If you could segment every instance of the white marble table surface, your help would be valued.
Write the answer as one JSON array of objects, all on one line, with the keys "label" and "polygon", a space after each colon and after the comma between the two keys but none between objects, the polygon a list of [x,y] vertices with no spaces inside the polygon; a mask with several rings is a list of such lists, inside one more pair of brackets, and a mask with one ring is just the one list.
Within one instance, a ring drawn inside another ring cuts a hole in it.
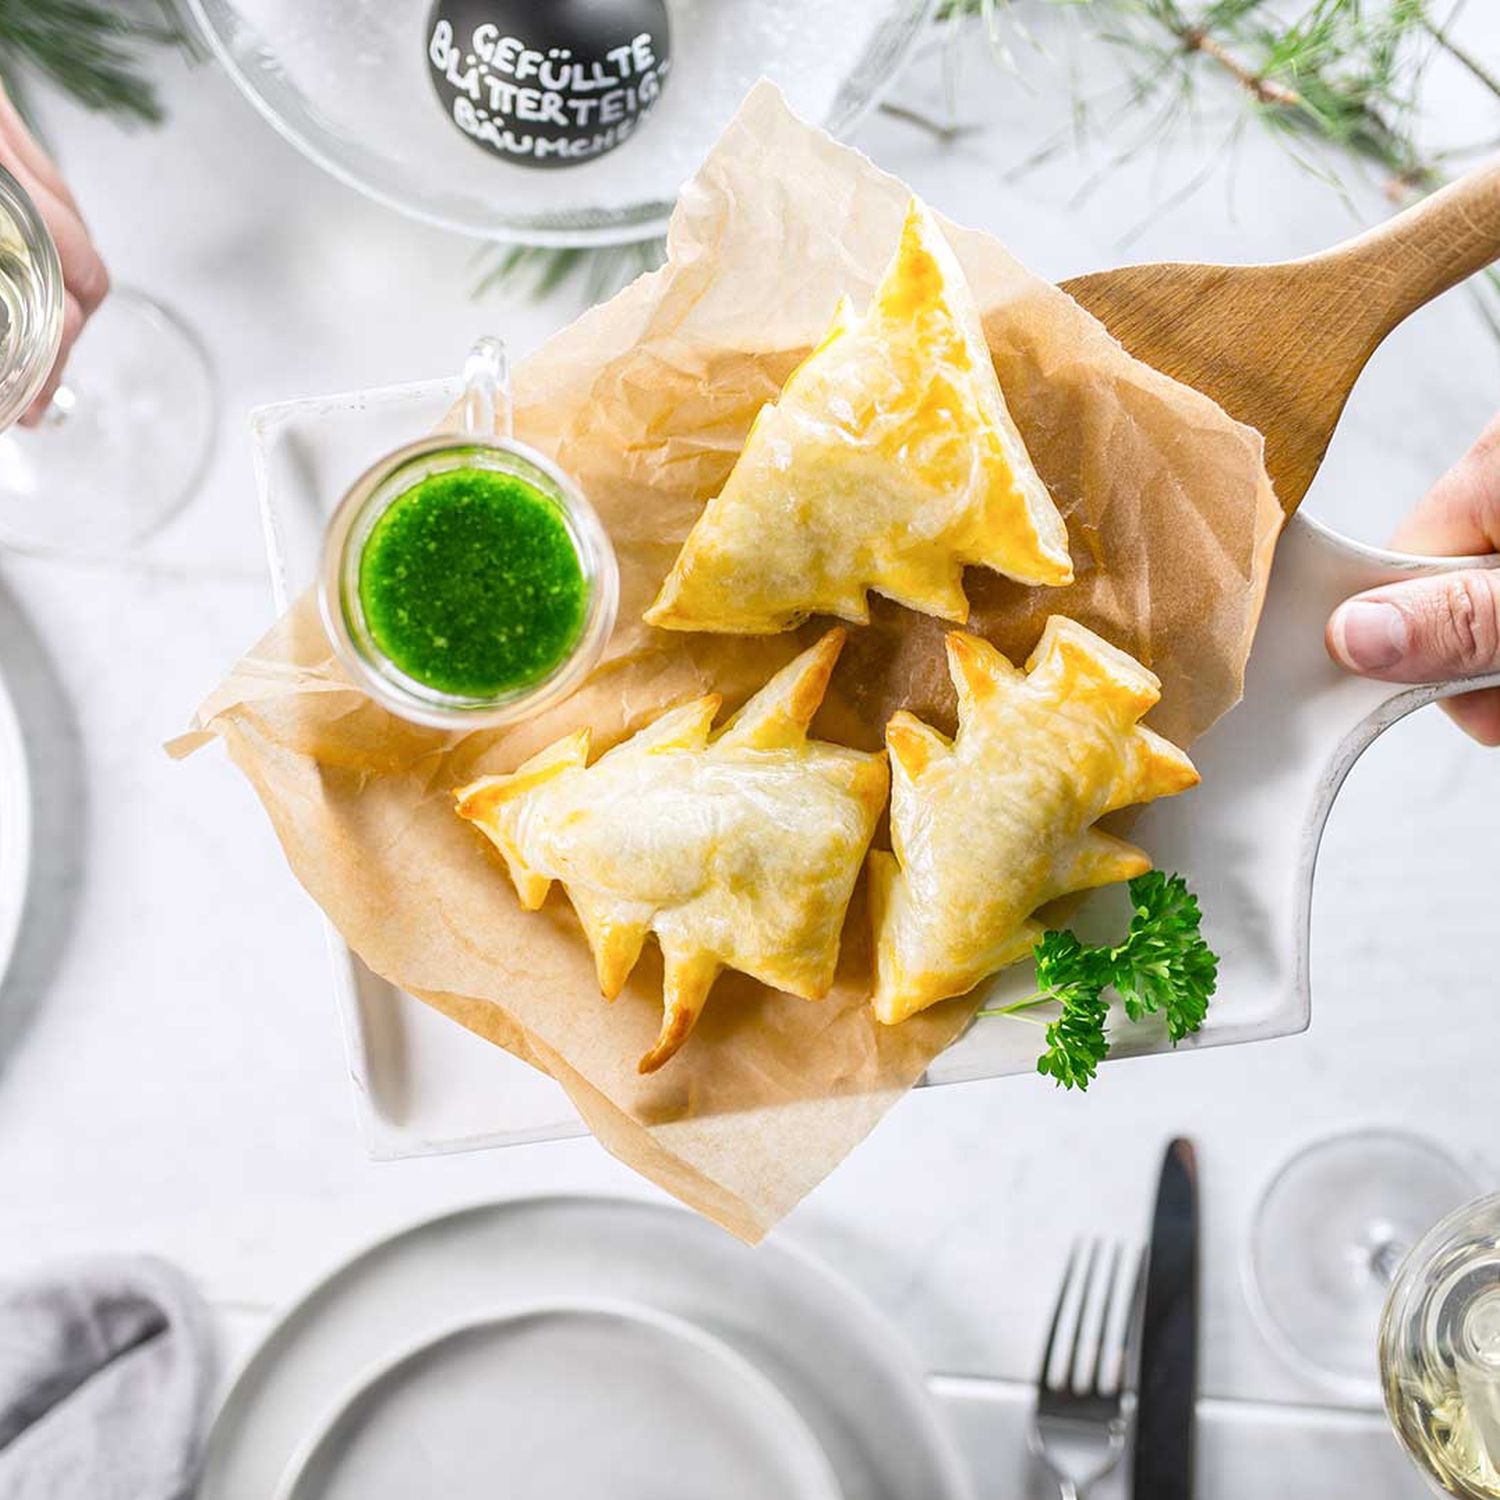
[{"label": "white marble table surface", "polygon": [[[245,412],[257,402],[442,374],[481,328],[496,328],[525,351],[577,311],[575,294],[473,301],[474,246],[395,216],[327,178],[277,138],[215,68],[163,65],[171,120],[160,132],[126,133],[53,100],[45,110],[52,138],[118,278],[162,295],[198,327],[223,386],[223,437],[203,492],[167,533],[119,566],[0,561],[0,659],[17,692],[37,784],[37,876],[20,953],[0,996],[0,1273],[76,1252],[152,1250],[185,1265],[214,1305],[228,1366],[300,1289],[365,1242],[416,1217],[479,1198],[544,1190],[648,1191],[589,1140],[376,1166],[365,1159],[356,1133],[316,911],[290,878],[254,797],[217,750],[175,766],[158,749],[238,652],[264,629],[270,606],[248,462]],[[1200,1143],[1206,1215],[1203,1387],[1211,1396],[1293,1402],[1331,1399],[1280,1361],[1254,1327],[1239,1281],[1249,1220],[1264,1179],[1290,1151],[1318,1134],[1364,1123],[1414,1127],[1449,1145],[1488,1183],[1497,1164],[1492,1054],[1500,989],[1500,756],[1473,747],[1430,710],[1397,727],[1358,766],[1334,814],[1322,858],[1315,915],[1313,1027],[1304,1035],[1245,1048],[1120,1063],[1083,1098],[1025,1078],[924,1092],[907,1100],[789,1222],[786,1232],[825,1257],[889,1313],[930,1368],[1030,1378],[1061,1256],[1081,1232],[1141,1238],[1161,1145],[1184,1130]],[[1251,131],[1236,167],[1120,247],[1154,189],[1165,199],[1192,156],[1132,164],[1080,205],[1071,201],[1085,170],[1072,156],[1019,179],[1006,171],[1035,143],[1035,97],[980,57],[960,72],[958,113],[983,128],[947,145],[886,116],[866,123],[858,143],[954,217],[992,229],[1053,278],[1129,258],[1265,258],[1311,251],[1348,233],[1352,220],[1337,198]],[[1500,404],[1500,351],[1460,295],[1419,314],[1377,357],[1356,395],[1308,507],[1355,534],[1376,539]],[[1392,1444],[1391,1493],[1416,1493]],[[933,93],[937,66],[927,62],[912,86]]]}]

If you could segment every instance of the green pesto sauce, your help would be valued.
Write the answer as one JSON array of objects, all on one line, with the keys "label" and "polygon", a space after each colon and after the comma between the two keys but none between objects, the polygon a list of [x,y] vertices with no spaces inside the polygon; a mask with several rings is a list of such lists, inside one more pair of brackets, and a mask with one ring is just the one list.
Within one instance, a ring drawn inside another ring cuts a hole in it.
[{"label": "green pesto sauce", "polygon": [[540,681],[571,652],[579,637],[586,613],[587,586],[574,544],[558,510],[548,497],[520,479],[478,468],[461,468],[430,476],[400,495],[377,521],[361,553],[358,588],[365,619],[376,646],[405,674],[439,691],[462,696],[489,697]]}]

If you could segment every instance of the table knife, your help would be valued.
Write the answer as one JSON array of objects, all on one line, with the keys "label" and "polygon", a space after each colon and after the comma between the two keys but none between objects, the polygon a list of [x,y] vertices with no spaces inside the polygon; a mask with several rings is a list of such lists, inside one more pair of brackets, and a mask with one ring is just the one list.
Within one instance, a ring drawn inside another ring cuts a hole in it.
[{"label": "table knife", "polygon": [[1199,1237],[1196,1157],[1192,1143],[1180,1137],[1169,1145],[1161,1170],[1152,1223],[1141,1326],[1131,1494],[1135,1500],[1191,1500],[1193,1490],[1194,1419],[1197,1384]]}]

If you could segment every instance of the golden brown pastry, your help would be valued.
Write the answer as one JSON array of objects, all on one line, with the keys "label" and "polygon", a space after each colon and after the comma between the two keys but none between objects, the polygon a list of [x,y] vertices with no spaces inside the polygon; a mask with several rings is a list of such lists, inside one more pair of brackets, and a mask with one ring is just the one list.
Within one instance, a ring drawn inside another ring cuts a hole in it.
[{"label": "golden brown pastry", "polygon": [[508,775],[483,778],[455,793],[460,815],[476,823],[504,856],[524,908],[540,908],[554,879],[563,883],[593,950],[601,989],[608,999],[617,996],[639,958],[648,931],[656,933],[665,959],[664,1016],[659,1039],[640,1063],[642,1073],[661,1067],[685,1042],[721,969],[729,967],[807,999],[823,998],[833,981],[844,914],[887,793],[886,758],[807,738],[807,728],[824,694],[845,633],[834,629],[779,673],[715,735],[710,729],[722,701],[712,694],[670,711],[590,765],[587,729],[559,741]]},{"label": "golden brown pastry", "polygon": [[1172,795],[1196,784],[1199,776],[1183,751],[1136,722],[1159,700],[1160,681],[1136,660],[1069,618],[1052,615],[1023,673],[989,643],[961,632],[947,636],[949,670],[958,693],[959,732],[953,743],[910,714],[896,713],[886,729],[892,779],[891,825],[894,854],[871,854],[871,899],[876,947],[875,1014],[892,1024],[942,999],[966,993],[984,978],[1027,954],[1043,930],[1031,914],[1059,896],[1134,877],[1152,866],[1144,851],[1091,826],[1113,809]]},{"label": "golden brown pastry", "polygon": [[780,632],[817,612],[865,622],[870,588],[915,609],[962,623],[969,615],[961,574],[966,563],[986,566],[1024,583],[1059,585],[1072,581],[1066,529],[1006,407],[970,290],[955,256],[927,208],[912,200],[896,254],[863,317],[842,301],[827,336],[789,379],[777,402],[761,411],[725,487],[699,517],[645,620],[668,629],[754,634]]}]

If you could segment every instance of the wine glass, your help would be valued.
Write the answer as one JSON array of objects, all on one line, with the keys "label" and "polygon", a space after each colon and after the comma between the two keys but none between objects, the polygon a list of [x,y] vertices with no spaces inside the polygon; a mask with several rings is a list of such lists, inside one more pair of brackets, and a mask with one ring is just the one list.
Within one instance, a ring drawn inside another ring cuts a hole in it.
[{"label": "wine glass", "polygon": [[110,555],[147,538],[183,507],[200,478],[212,445],[216,393],[207,359],[196,339],[164,308],[134,290],[117,290],[96,310],[70,354],[65,380],[35,428],[15,426],[44,387],[60,347],[65,292],[58,252],[46,227],[21,185],[0,167],[0,546],[31,553],[74,557]]},{"label": "wine glass", "polygon": [[1373,1403],[1380,1387],[1375,1348],[1381,1315],[1398,1264],[1431,1224],[1479,1191],[1469,1172],[1444,1149],[1416,1135],[1386,1128],[1341,1133],[1312,1143],[1283,1164],[1265,1189],[1255,1214],[1245,1272],[1247,1298],[1266,1337],[1294,1366],[1349,1398]]},{"label": "wine glass", "polygon": [[1380,1326],[1378,1344],[1382,1391],[1390,1421],[1412,1459],[1441,1492],[1472,1500],[1500,1498],[1500,1197],[1498,1193],[1464,1205],[1434,1225],[1404,1258],[1394,1275]]}]

